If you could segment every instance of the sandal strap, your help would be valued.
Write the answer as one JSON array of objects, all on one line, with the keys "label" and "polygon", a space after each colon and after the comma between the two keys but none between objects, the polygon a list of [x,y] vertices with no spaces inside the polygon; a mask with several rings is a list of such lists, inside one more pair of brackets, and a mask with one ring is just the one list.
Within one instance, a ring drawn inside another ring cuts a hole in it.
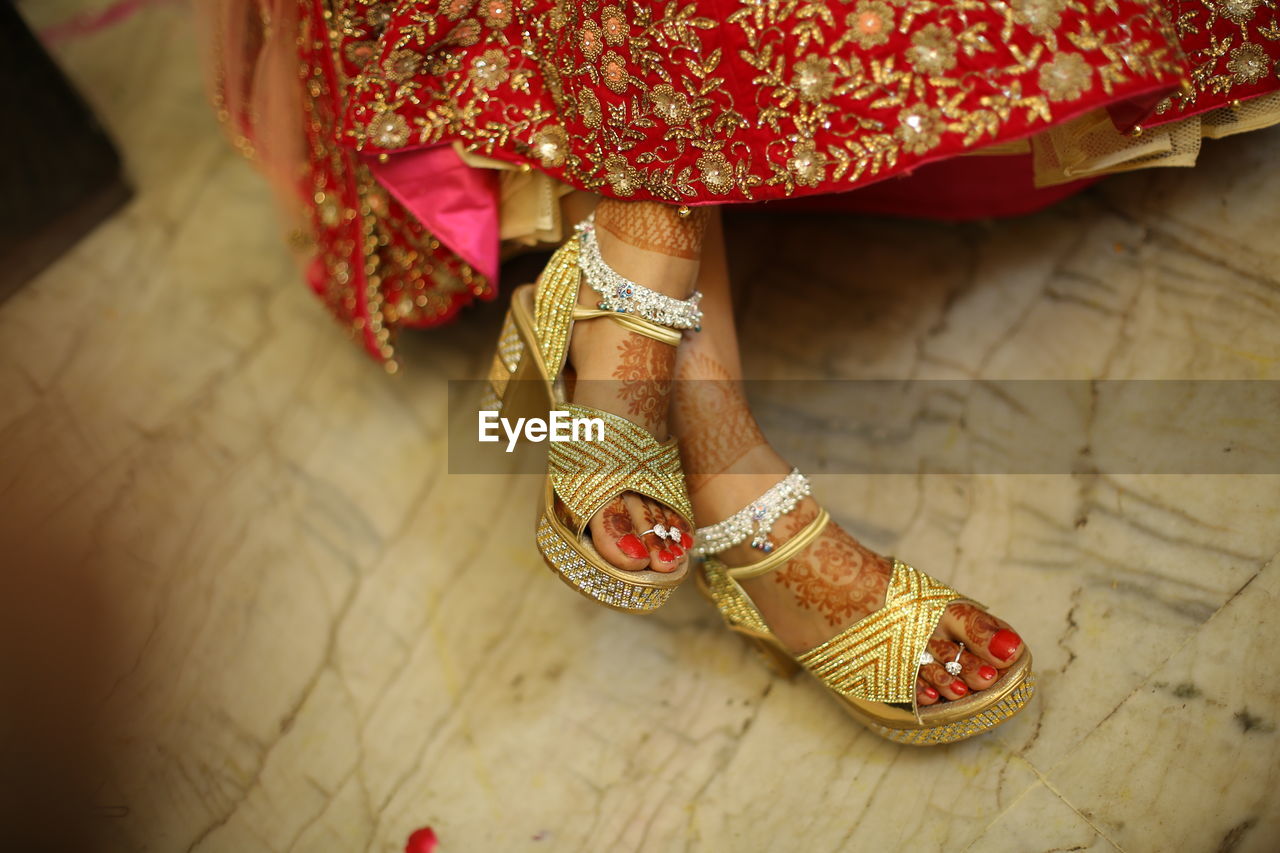
[{"label": "sandal strap", "polygon": [[604,317],[622,326],[629,331],[671,346],[679,346],[683,339],[682,333],[675,329],[657,324],[638,315],[621,313],[606,309],[593,309],[575,305],[572,316],[575,321],[594,319]]},{"label": "sandal strap", "polygon": [[820,507],[817,515],[811,522],[776,549],[761,561],[743,566],[725,569],[726,574],[733,579],[738,581],[762,576],[784,566],[812,543],[824,530],[830,519],[828,512]]},{"label": "sandal strap", "polygon": [[895,558],[885,604],[832,639],[796,657],[797,661],[815,676],[841,695],[869,701],[914,704],[920,658],[948,605],[962,596],[952,588]]},{"label": "sandal strap", "polygon": [[579,264],[580,242],[571,238],[555,251],[538,279],[534,296],[534,332],[549,376],[556,376],[565,364],[573,319],[581,277]]},{"label": "sandal strap", "polygon": [[583,236],[579,235],[566,241],[552,256],[539,278],[534,299],[534,329],[543,360],[551,376],[558,374],[565,364],[572,325],[574,321],[607,318],[630,331],[672,346],[678,346],[684,337],[679,329],[652,321],[636,313],[624,313],[603,307],[590,308],[577,304],[583,276],[582,265]]},{"label": "sandal strap", "polygon": [[602,419],[605,425],[603,439],[549,443],[549,474],[555,494],[569,511],[579,534],[585,530],[587,522],[612,499],[625,492],[632,492],[646,496],[667,506],[680,515],[687,531],[692,532],[692,509],[687,492],[676,441],[672,438],[662,444],[640,426],[620,416],[591,407],[567,404],[563,407],[574,417]]}]

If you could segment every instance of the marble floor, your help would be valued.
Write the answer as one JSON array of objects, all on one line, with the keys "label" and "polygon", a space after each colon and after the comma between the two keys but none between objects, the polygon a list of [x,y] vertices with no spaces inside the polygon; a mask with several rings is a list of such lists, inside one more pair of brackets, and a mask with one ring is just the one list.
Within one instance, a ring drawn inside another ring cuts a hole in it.
[{"label": "marble floor", "polygon": [[[404,370],[392,377],[349,344],[300,283],[276,229],[266,188],[221,138],[202,94],[186,5],[156,0],[104,26],[61,27],[53,49],[121,144],[138,190],[135,200],[0,309],[0,541],[5,661],[8,807],[44,817],[44,838],[75,837],[77,851],[398,851],[414,829],[432,827],[443,851],[552,850],[1272,851],[1280,848],[1280,683],[1270,662],[1280,641],[1280,468],[1265,474],[826,474],[815,485],[835,516],[869,543],[949,579],[1015,622],[1034,650],[1042,691],[1023,716],[984,738],[930,751],[894,747],[850,722],[813,684],[775,680],[690,589],[651,619],[604,612],[554,582],[530,546],[535,480],[448,473],[446,379],[478,375],[501,314],[487,305],[450,327],[403,340]],[[750,374],[765,378],[1280,379],[1280,128],[1206,145],[1199,168],[1122,176],[1040,216],[965,227],[872,220],[740,217],[732,227]],[[22,0],[19,7],[38,30],[105,8],[105,0]],[[754,311],[782,285],[794,298]]]}]

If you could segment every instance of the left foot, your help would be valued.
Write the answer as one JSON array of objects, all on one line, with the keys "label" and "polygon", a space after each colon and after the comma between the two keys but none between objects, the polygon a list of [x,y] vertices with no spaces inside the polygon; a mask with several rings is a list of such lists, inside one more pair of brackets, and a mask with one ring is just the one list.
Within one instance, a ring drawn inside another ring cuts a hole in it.
[{"label": "left foot", "polygon": [[[782,567],[766,575],[740,582],[780,641],[795,655],[814,648],[883,606],[892,570],[892,561],[873,552],[832,522],[813,543]],[[1024,643],[1008,623],[967,602],[949,604],[928,645],[935,662],[921,666],[916,687],[918,704],[924,706],[960,698],[992,686],[1023,654]],[[696,516],[705,525],[730,517],[782,479],[791,468],[767,445],[760,445],[748,451],[721,474],[701,480],[691,496]],[[817,516],[818,505],[807,497],[775,523],[770,537],[778,547]],[[742,566],[759,561],[765,555],[744,542],[717,555],[729,566]],[[962,670],[951,676],[943,665],[958,658]],[[688,469],[700,470],[693,459]]]}]

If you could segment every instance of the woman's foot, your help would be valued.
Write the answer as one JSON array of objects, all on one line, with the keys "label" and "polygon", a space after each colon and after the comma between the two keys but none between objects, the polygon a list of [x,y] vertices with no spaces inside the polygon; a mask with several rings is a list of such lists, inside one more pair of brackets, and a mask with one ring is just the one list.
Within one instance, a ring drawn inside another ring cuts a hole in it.
[{"label": "woman's foot", "polygon": [[[832,522],[815,542],[781,568],[766,575],[740,582],[777,637],[793,653],[807,652],[883,606],[892,568],[891,561],[871,551]],[[989,687],[1023,654],[1023,643],[1011,626],[970,603],[956,602],[948,606],[928,646],[935,661],[921,667],[916,687],[920,706],[957,699]],[[706,524],[729,517],[757,498],[791,470],[767,444],[748,450],[723,473],[703,479],[691,496],[697,517]],[[816,518],[818,505],[807,497],[774,524],[770,538],[777,547]],[[745,542],[717,555],[728,565],[739,566],[759,561],[765,555]],[[943,665],[958,658],[961,668],[958,675],[950,675]],[[688,469],[698,471],[697,460],[689,460]]]},{"label": "woman's foot", "polygon": [[[616,414],[638,424],[661,441],[668,439],[668,410],[677,348],[629,331],[615,323],[588,322],[575,325],[569,347],[569,363],[573,370],[572,402]],[[705,215],[697,212],[682,218],[672,206],[646,202],[627,203],[605,199],[595,209],[595,231],[602,259],[623,277],[674,298],[686,299],[692,291],[698,268]],[[649,498],[628,491],[610,502],[588,522],[592,543],[602,557],[617,568],[629,571],[652,570],[669,574],[686,566],[693,533],[673,510]],[[584,283],[578,299],[580,305],[595,307],[601,298]],[[656,528],[670,532],[666,538],[652,531]]]}]

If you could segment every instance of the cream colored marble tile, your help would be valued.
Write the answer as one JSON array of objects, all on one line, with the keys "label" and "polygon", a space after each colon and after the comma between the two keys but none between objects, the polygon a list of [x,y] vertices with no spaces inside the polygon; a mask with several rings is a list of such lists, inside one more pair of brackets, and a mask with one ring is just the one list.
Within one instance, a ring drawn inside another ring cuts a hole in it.
[{"label": "cream colored marble tile", "polygon": [[1096,851],[1100,853],[1110,853],[1118,848],[1043,783],[1039,781],[1020,796],[965,849],[974,853],[1021,853],[1028,851]]},{"label": "cream colored marble tile", "polygon": [[1280,839],[1280,803],[1273,794],[1280,776],[1280,742],[1277,735],[1278,691],[1272,678],[1260,677],[1256,661],[1268,659],[1275,642],[1274,631],[1258,629],[1271,624],[1280,601],[1280,560],[1272,560],[1193,637],[1187,641],[1060,764],[1047,773],[1061,795],[1123,849],[1137,851],[1225,849],[1267,851]]},{"label": "cream colored marble tile", "polygon": [[1280,214],[1273,200],[1280,194],[1280,177],[1274,168],[1274,144],[1280,129],[1275,127],[1226,139],[1206,141],[1195,169],[1135,173],[1104,182],[1096,194],[1120,212],[1150,230],[1149,243],[1156,252],[1172,260],[1188,253],[1225,268],[1230,279],[1275,283],[1280,250],[1274,239],[1274,226]]}]

